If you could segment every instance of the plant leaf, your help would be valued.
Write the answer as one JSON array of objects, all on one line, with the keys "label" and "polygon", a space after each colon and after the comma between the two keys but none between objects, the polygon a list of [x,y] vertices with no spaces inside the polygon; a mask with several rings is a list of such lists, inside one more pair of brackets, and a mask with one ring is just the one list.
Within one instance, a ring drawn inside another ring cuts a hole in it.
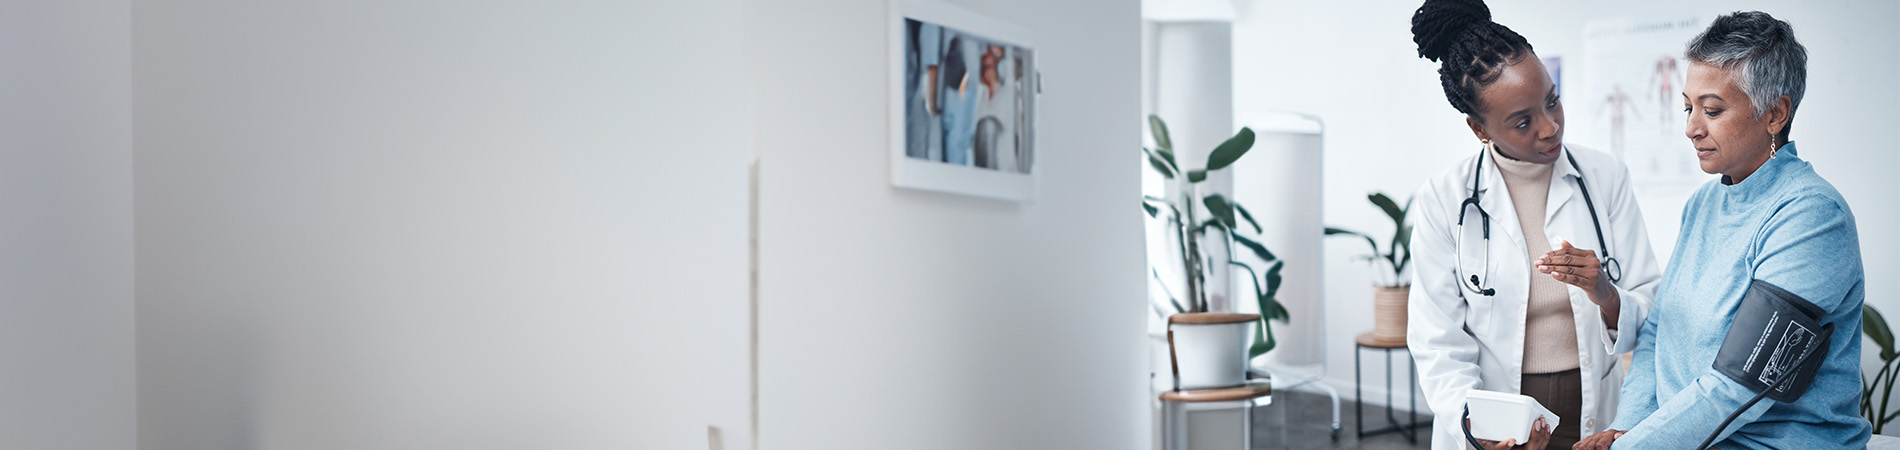
[{"label": "plant leaf", "polygon": [[1415,197],[1408,197],[1408,199],[1404,206],[1400,210],[1400,219],[1395,223],[1402,224],[1409,224],[1409,211],[1413,204]]},{"label": "plant leaf", "polygon": [[1284,266],[1283,262],[1279,261],[1274,261],[1267,271],[1265,276],[1266,280],[1266,286],[1264,296],[1272,299],[1276,297],[1279,288],[1283,279],[1281,274],[1281,270]]},{"label": "plant leaf", "polygon": [[1169,131],[1164,121],[1156,115],[1150,114],[1148,119],[1152,134],[1158,148],[1168,152],[1170,156],[1167,158],[1170,163],[1174,163],[1172,156],[1172,145]]},{"label": "plant leaf", "polygon": [[1255,142],[1255,133],[1249,128],[1243,127],[1237,134],[1223,142],[1210,153],[1206,170],[1218,170],[1228,167],[1239,159],[1252,148]]},{"label": "plant leaf", "polygon": [[1374,255],[1379,254],[1377,245],[1373,238],[1368,235],[1359,232],[1337,228],[1327,227],[1324,234],[1328,236],[1337,235],[1348,235],[1361,237],[1367,242]]},{"label": "plant leaf", "polygon": [[[1243,262],[1230,260],[1229,264],[1242,269],[1249,275],[1250,285],[1253,289],[1263,322],[1267,320],[1278,320],[1284,323],[1288,323],[1289,316],[1285,308],[1274,296],[1280,282],[1279,270],[1285,265],[1283,261],[1273,261],[1267,272],[1267,288],[1263,291],[1260,284],[1261,279],[1255,271],[1253,267]],[[1263,327],[1270,327],[1270,324],[1262,324]]]},{"label": "plant leaf", "polygon": [[1397,242],[1400,249],[1404,250],[1409,259],[1410,252],[1409,248],[1414,227],[1412,224],[1405,224],[1399,232]]},{"label": "plant leaf", "polygon": [[1238,243],[1252,251],[1254,255],[1264,261],[1277,261],[1277,257],[1272,253],[1263,245],[1251,239],[1238,235],[1233,235],[1234,240]]},{"label": "plant leaf", "polygon": [[1256,358],[1274,349],[1278,345],[1273,336],[1271,325],[1267,320],[1263,319],[1259,321],[1259,328],[1260,332],[1256,334],[1254,343],[1249,347],[1249,359]]},{"label": "plant leaf", "polygon": [[1382,193],[1375,193],[1368,195],[1368,199],[1386,213],[1394,222],[1396,227],[1402,227],[1405,220],[1406,211],[1402,209],[1389,197]]},{"label": "plant leaf", "polygon": [[1147,203],[1143,203],[1142,206],[1149,216],[1149,217],[1153,218],[1157,217],[1159,212],[1159,208]]},{"label": "plant leaf", "polygon": [[1158,156],[1153,150],[1144,148],[1148,161],[1152,168],[1168,179],[1174,179],[1175,170]]},{"label": "plant leaf", "polygon": [[[1287,323],[1283,316],[1285,312],[1284,308],[1280,306],[1278,302],[1267,296],[1260,296],[1259,300],[1262,311],[1254,344],[1249,349],[1250,359],[1264,354],[1277,347],[1277,341],[1272,334],[1272,320],[1279,320],[1283,323]],[[1276,313],[1282,315],[1279,319],[1274,318]]]},{"label": "plant leaf", "polygon": [[1282,303],[1271,297],[1263,297],[1260,301],[1260,306],[1265,312],[1261,313],[1263,321],[1268,320],[1277,321],[1283,323],[1289,323],[1290,316]]},{"label": "plant leaf", "polygon": [[1224,229],[1221,223],[1216,219],[1209,218],[1192,228],[1191,233],[1198,235],[1205,232],[1209,228]]},{"label": "plant leaf", "polygon": [[1171,212],[1171,220],[1179,219],[1180,211],[1175,208],[1173,204],[1162,198],[1154,196],[1145,196],[1143,198],[1144,209],[1151,208],[1155,210],[1150,213],[1151,217],[1157,216],[1159,212]]},{"label": "plant leaf", "polygon": [[1258,224],[1250,212],[1238,203],[1232,204],[1242,219],[1243,219],[1254,229],[1256,233],[1263,233],[1262,229]]},{"label": "plant leaf", "polygon": [[1234,205],[1228,201],[1225,197],[1219,194],[1212,194],[1203,198],[1203,203],[1211,214],[1216,218],[1228,229],[1233,229],[1237,228]]},{"label": "plant leaf", "polygon": [[1187,172],[1189,181],[1193,183],[1199,183],[1206,180],[1207,174],[1205,170],[1191,170]]},{"label": "plant leaf", "polygon": [[1413,225],[1407,224],[1400,233],[1401,238],[1399,239],[1398,246],[1399,250],[1403,250],[1403,255],[1394,268],[1395,276],[1402,274],[1412,257],[1411,251],[1409,246],[1413,229]]},{"label": "plant leaf", "polygon": [[1142,147],[1144,151],[1148,156],[1160,159],[1172,172],[1179,173],[1179,168],[1178,164],[1174,162],[1174,158],[1172,152],[1163,150],[1146,147]]},{"label": "plant leaf", "polygon": [[1881,349],[1881,357],[1884,362],[1895,359],[1894,337],[1890,328],[1881,313],[1874,306],[1864,304],[1862,310],[1864,334],[1875,342]]}]

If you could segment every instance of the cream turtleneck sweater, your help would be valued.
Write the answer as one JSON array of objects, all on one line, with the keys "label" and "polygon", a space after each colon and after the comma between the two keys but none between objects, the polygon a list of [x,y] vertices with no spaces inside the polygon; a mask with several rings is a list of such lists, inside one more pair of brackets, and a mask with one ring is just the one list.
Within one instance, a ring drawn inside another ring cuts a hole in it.
[{"label": "cream turtleneck sweater", "polygon": [[[1559,372],[1580,367],[1577,332],[1566,285],[1527,266],[1523,270],[1531,271],[1527,311],[1522,373],[1535,374]],[[1553,249],[1544,232],[1549,191],[1554,171],[1554,164],[1539,164],[1506,158],[1494,146],[1490,153],[1502,176],[1520,223],[1529,261],[1534,261]]]}]

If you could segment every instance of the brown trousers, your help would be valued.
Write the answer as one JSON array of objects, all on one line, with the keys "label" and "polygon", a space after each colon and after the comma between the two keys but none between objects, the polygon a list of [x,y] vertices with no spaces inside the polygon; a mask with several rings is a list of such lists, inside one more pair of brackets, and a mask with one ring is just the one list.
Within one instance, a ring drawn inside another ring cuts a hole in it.
[{"label": "brown trousers", "polygon": [[1531,397],[1559,416],[1559,426],[1553,430],[1547,449],[1569,449],[1580,440],[1581,408],[1581,379],[1580,368],[1565,371],[1543,374],[1521,374],[1522,394]]}]

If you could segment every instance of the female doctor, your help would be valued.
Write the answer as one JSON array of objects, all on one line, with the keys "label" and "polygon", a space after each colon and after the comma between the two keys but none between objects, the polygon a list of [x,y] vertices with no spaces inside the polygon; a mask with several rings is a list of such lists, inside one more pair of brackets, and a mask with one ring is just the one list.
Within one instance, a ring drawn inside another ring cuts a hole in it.
[{"label": "female doctor", "polygon": [[1410,296],[1408,343],[1434,418],[1434,449],[1464,448],[1468,442],[1463,429],[1467,393],[1474,389],[1529,395],[1560,417],[1554,429],[1539,422],[1528,443],[1479,441],[1488,448],[1570,448],[1580,438],[1604,429],[1615,418],[1623,373],[1618,354],[1632,350],[1661,276],[1628,182],[1628,169],[1608,154],[1563,145],[1564,115],[1555,85],[1526,39],[1494,21],[1481,0],[1427,0],[1413,17],[1412,30],[1421,56],[1440,63],[1440,80],[1449,101],[1461,113],[1483,148],[1431,179],[1418,193],[1418,221],[1410,244],[1417,264]]}]

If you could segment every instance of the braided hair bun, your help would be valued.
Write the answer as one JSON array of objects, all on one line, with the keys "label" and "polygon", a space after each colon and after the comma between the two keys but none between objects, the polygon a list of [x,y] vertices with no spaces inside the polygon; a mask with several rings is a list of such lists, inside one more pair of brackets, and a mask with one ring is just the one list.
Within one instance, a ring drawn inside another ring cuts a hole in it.
[{"label": "braided hair bun", "polygon": [[1417,11],[1412,19],[1413,40],[1418,46],[1419,55],[1433,62],[1437,62],[1444,58],[1451,45],[1467,30],[1473,25],[1482,22],[1489,22],[1492,17],[1488,8],[1481,0],[1437,0],[1425,2]]},{"label": "braided hair bun", "polygon": [[1426,0],[1413,16],[1411,31],[1420,56],[1441,65],[1439,75],[1448,100],[1458,111],[1475,116],[1481,109],[1477,96],[1478,90],[1496,80],[1504,67],[1532,53],[1532,47],[1521,35],[1491,20],[1491,13],[1482,0]]}]

